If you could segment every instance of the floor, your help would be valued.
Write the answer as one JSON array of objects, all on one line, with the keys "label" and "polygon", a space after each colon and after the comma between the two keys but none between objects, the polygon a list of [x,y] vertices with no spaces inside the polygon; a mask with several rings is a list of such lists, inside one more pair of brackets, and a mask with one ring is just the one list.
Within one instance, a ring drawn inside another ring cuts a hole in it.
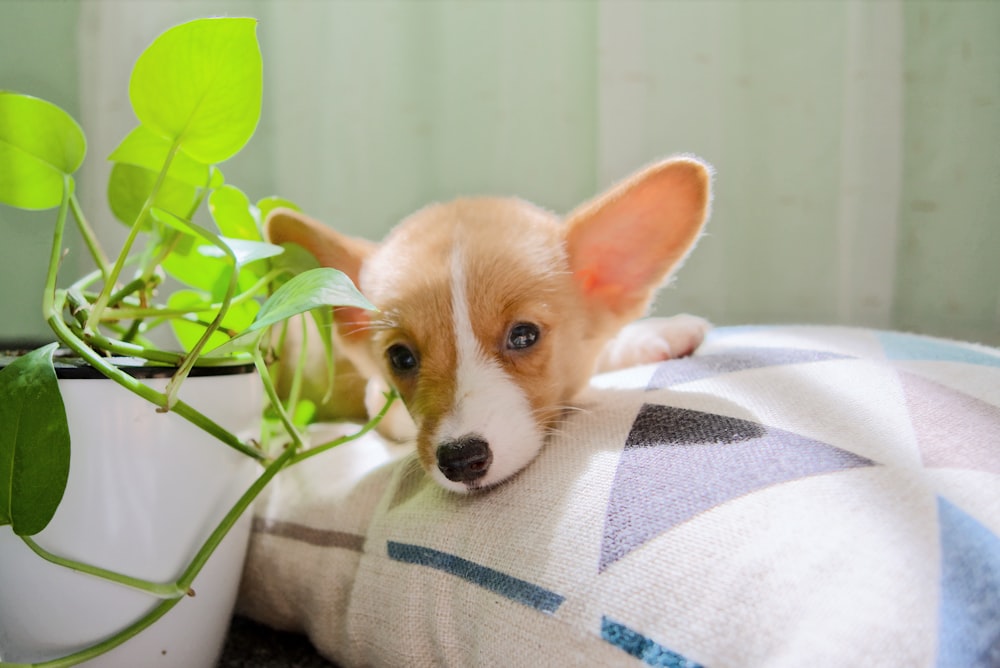
[{"label": "floor", "polygon": [[234,618],[217,668],[335,668],[335,665],[327,661],[318,654],[305,636],[277,631],[241,617]]}]

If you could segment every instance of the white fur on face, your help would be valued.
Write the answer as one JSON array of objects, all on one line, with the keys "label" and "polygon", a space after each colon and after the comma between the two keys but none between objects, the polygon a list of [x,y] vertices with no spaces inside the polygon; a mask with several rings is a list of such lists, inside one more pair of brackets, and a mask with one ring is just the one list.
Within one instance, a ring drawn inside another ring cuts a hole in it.
[{"label": "white fur on face", "polygon": [[[488,487],[505,479],[530,463],[541,448],[544,439],[543,431],[534,418],[530,403],[520,388],[482,346],[473,329],[467,295],[467,281],[461,249],[457,245],[451,259],[453,325],[456,342],[456,382],[452,408],[438,425],[433,442],[438,444],[474,435],[488,442],[493,456],[492,464],[485,476],[474,483],[473,487]],[[457,491],[468,491],[466,484],[449,480],[435,467],[433,477],[445,488]]]}]

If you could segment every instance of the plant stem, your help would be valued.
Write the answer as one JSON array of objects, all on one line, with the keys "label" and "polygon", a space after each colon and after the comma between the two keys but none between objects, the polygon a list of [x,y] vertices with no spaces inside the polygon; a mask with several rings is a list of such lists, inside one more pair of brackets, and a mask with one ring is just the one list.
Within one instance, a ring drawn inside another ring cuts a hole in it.
[{"label": "plant stem", "polygon": [[266,394],[272,406],[277,413],[281,422],[292,441],[291,449],[296,451],[305,445],[300,433],[285,408],[275,388],[262,355],[259,344],[254,347],[254,362],[263,382]]},{"label": "plant stem", "polygon": [[[200,548],[174,585],[182,595],[162,600],[143,616],[125,628],[99,643],[62,657],[33,664],[1,664],[6,667],[12,668],[31,665],[35,668],[68,668],[101,655],[119,646],[148,628],[161,618],[184,598],[183,593],[189,593],[194,581],[212,555],[237,522],[263,490],[280,471],[319,453],[362,436],[377,425],[397,397],[396,392],[391,392],[378,415],[356,432],[304,452],[299,452],[294,444],[296,432],[292,431],[293,443],[267,465],[263,471],[222,519]],[[269,376],[265,372],[262,376],[269,395],[277,396]],[[263,358],[258,349],[254,359],[264,365]],[[25,539],[33,550],[37,547],[30,539]],[[110,579],[125,584],[120,576]],[[93,569],[105,574],[111,573],[102,569]],[[73,564],[64,564],[73,569]]]},{"label": "plant stem", "polygon": [[379,412],[376,416],[371,419],[355,433],[340,437],[328,442],[297,453],[293,458],[291,464],[297,464],[311,457],[343,444],[359,438],[370,431],[378,425],[398,396],[395,389],[386,394],[386,400]]},{"label": "plant stem", "polygon": [[[58,271],[62,254],[62,246],[66,217],[74,186],[74,180],[67,174],[64,178],[63,198],[59,210],[54,231],[44,291],[42,308],[44,317],[49,318],[53,312],[54,304],[56,300],[56,287]],[[61,316],[62,308],[61,304],[56,314]]]},{"label": "plant stem", "polygon": [[291,384],[288,393],[288,410],[290,414],[294,416],[297,411],[297,406],[300,396],[308,358],[309,351],[308,346],[308,329],[306,326],[306,314],[300,314],[298,317],[303,324],[301,331],[301,339],[299,343],[299,354],[298,359],[293,371]]},{"label": "plant stem", "polygon": [[[247,509],[275,475],[288,465],[295,452],[291,447],[276,459],[272,461],[223,518],[193,558],[175,585],[186,593],[205,564],[228,533]],[[163,600],[137,621],[101,642],[69,655],[55,659],[32,664],[36,668],[66,668],[96,657],[124,643],[150,626],[172,609],[183,597]]]},{"label": "plant stem", "polygon": [[116,261],[111,273],[106,279],[84,329],[95,330],[107,305],[110,296],[119,277],[141,227],[141,223],[145,220],[153,206],[168,172],[170,166],[180,146],[179,142],[175,141],[170,148],[152,189],[135,221],[130,228],[129,233]]},{"label": "plant stem", "polygon": [[77,226],[89,250],[92,257],[106,282],[108,278],[110,261],[100,245],[96,235],[87,221],[75,193],[70,197],[70,207],[77,222]]},{"label": "plant stem", "polygon": [[[60,291],[52,312],[48,313],[47,321],[61,342],[71,349],[105,376],[156,406],[163,406],[165,402],[164,395],[125,373],[96,353],[70,329],[60,316],[65,302],[65,293]],[[183,418],[240,452],[259,461],[266,459],[262,452],[242,442],[233,434],[182,401],[177,401],[172,410]]]},{"label": "plant stem", "polygon": [[[150,306],[146,308],[126,306],[115,308],[113,312],[106,312],[102,318],[104,322],[154,317],[164,319],[180,317],[190,314],[215,312],[221,307],[221,303],[213,303],[200,307],[192,307],[173,309],[165,307]],[[229,307],[237,306],[251,300],[262,292],[263,288],[282,272],[272,271],[248,289],[234,296]],[[110,303],[115,303],[113,296]]]},{"label": "plant stem", "polygon": [[56,555],[44,549],[28,536],[21,536],[22,541],[39,556],[49,562],[83,573],[129,587],[162,599],[168,599],[179,598],[187,594],[188,590],[182,589],[175,583],[158,583],[125,575]]},{"label": "plant stem", "polygon": [[140,277],[131,281],[119,290],[110,295],[108,302],[108,306],[115,306],[121,302],[127,297],[132,294],[146,289],[152,279],[145,279]]},{"label": "plant stem", "polygon": [[190,372],[213,333],[218,330],[230,307],[238,285],[240,267],[232,250],[219,237],[204,230],[193,224],[188,223],[191,229],[220,249],[232,263],[232,267],[227,288],[223,300],[215,317],[207,326],[199,339],[191,349],[184,357],[182,363],[168,383],[165,393],[165,409],[170,410],[174,404],[181,385]]}]

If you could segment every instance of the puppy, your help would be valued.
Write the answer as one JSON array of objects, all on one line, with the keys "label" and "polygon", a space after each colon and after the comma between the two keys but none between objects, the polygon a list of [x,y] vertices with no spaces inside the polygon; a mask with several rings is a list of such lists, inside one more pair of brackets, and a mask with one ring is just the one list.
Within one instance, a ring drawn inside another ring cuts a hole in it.
[{"label": "puppy", "polygon": [[[335,310],[338,376],[344,387],[364,395],[369,414],[380,409],[387,387],[396,388],[403,400],[383,421],[383,432],[399,440],[415,438],[419,461],[441,486],[459,493],[492,486],[509,478],[530,463],[593,373],[690,354],[701,342],[709,326],[704,320],[688,315],[632,322],[645,314],[656,291],[693,248],[707,219],[710,197],[710,168],[696,158],[678,157],[650,165],[569,214],[565,220],[522,200],[510,198],[472,198],[431,205],[404,219],[379,245],[343,235],[290,209],[273,210],[264,228],[271,243],[298,243],[324,264],[345,272],[379,311],[344,308]],[[351,417],[357,406],[348,400],[341,416]]]}]

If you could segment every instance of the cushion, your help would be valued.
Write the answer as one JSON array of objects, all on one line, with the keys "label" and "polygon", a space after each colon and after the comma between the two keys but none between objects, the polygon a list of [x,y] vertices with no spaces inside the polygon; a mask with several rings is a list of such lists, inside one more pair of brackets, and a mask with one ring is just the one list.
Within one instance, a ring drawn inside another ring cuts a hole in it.
[{"label": "cushion", "polygon": [[728,327],[715,330],[695,356],[595,377],[576,410],[526,470],[493,490],[466,496],[447,492],[426,477],[413,455],[370,436],[281,474],[257,510],[239,605],[241,613],[278,628],[306,632],[322,654],[343,665],[482,665],[825,666],[1000,666],[1000,350],[896,332],[827,327]]}]

